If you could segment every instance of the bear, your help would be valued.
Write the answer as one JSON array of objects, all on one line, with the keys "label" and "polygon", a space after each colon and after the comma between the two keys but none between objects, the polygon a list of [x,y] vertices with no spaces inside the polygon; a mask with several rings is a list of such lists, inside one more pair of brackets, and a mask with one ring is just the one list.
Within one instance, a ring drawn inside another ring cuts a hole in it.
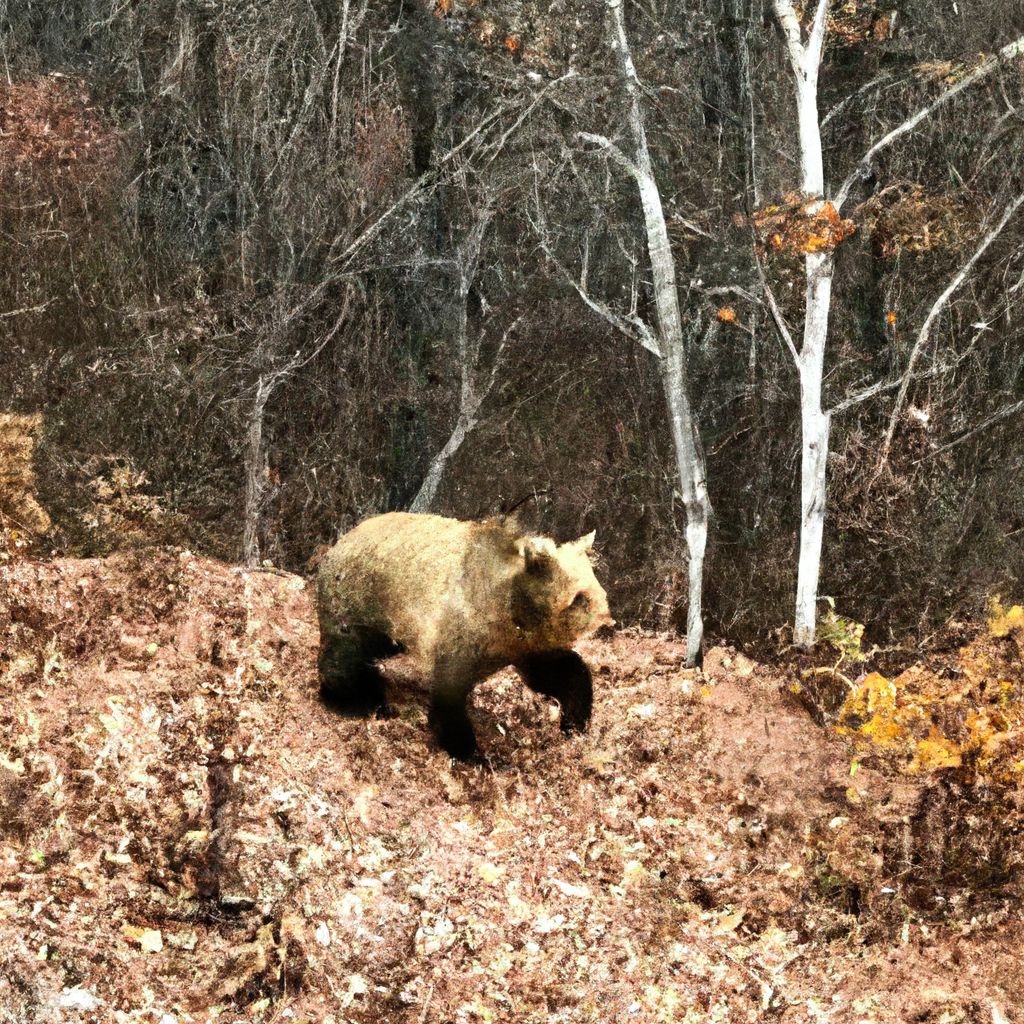
[{"label": "bear", "polygon": [[594,533],[560,545],[544,536],[524,535],[512,517],[465,522],[432,514],[394,512],[370,517],[340,538],[321,558],[317,579],[317,605],[321,638],[318,665],[321,699],[337,709],[356,714],[388,713],[382,673],[375,662],[401,652],[410,655],[419,674],[430,683],[429,723],[441,748],[457,760],[476,760],[480,754],[465,706],[475,685],[500,669],[512,664],[530,689],[561,702],[561,730],[566,734],[585,731],[590,721],[593,700],[591,671],[570,645],[612,621],[606,595],[594,574],[590,557]]}]

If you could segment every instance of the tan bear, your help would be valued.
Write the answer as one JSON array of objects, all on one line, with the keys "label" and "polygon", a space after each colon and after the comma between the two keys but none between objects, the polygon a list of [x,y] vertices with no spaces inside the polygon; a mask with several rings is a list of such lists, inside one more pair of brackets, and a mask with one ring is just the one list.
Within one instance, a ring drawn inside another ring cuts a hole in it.
[{"label": "tan bear", "polygon": [[321,640],[319,663],[321,694],[325,701],[351,713],[387,712],[382,676],[374,661],[401,652],[408,652],[431,687],[430,723],[441,746],[454,757],[467,760],[478,752],[466,709],[467,698],[475,685],[503,666],[514,665],[529,688],[560,701],[562,732],[584,731],[590,721],[593,687],[588,667],[571,648],[573,642],[611,621],[605,592],[595,578],[589,556],[594,534],[560,545],[545,537],[523,536],[511,519],[466,522],[425,514],[391,513],[369,518],[341,538],[320,562],[317,590]]}]

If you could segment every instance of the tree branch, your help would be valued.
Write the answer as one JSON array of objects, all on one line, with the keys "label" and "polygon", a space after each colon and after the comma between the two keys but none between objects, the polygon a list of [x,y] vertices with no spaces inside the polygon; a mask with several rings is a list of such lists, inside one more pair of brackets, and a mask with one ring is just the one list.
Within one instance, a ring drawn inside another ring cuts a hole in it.
[{"label": "tree branch", "polygon": [[[976,351],[977,344],[985,330],[989,329],[987,324],[974,325],[981,328],[976,332],[968,346],[951,361],[933,365],[924,370],[916,372],[913,376],[914,382],[939,376],[957,368]],[[894,390],[901,385],[902,379],[882,381],[868,387],[837,404],[829,411],[829,415],[833,416],[885,392]]]},{"label": "tree branch", "polygon": [[[926,106],[891,131],[869,149],[843,183],[832,202],[837,211],[841,209],[855,183],[870,171],[872,160],[878,153],[909,132],[943,105],[996,70],[1001,64],[1024,53],[1024,35],[1001,49]],[[777,5],[789,0],[776,0]]]},{"label": "tree branch", "polygon": [[819,0],[818,5],[813,18],[809,36],[805,50],[809,67],[817,69],[819,65],[826,31],[829,0]]},{"label": "tree branch", "polygon": [[608,306],[591,296],[586,286],[586,279],[588,264],[588,254],[586,250],[581,265],[581,278],[577,280],[552,251],[547,239],[547,232],[538,187],[535,191],[536,221],[528,212],[527,216],[538,238],[541,249],[549,261],[589,308],[630,340],[637,342],[653,355],[662,358],[662,352],[656,336],[649,326],[635,312],[628,315],[618,314]]},{"label": "tree branch", "polygon": [[794,74],[798,76],[802,75],[804,68],[805,52],[799,20],[791,0],[773,0],[773,7],[776,17],[785,36],[790,61]]},{"label": "tree branch", "polygon": [[912,378],[914,366],[928,338],[933,324],[952,296],[964,282],[977,262],[1003,230],[1010,219],[1024,201],[1024,192],[1008,204],[999,221],[983,239],[968,261],[964,264],[932,306],[919,332],[909,357],[907,365],[893,409],[873,479],[877,478],[888,456],[898,422]]},{"label": "tree branch", "polygon": [[761,286],[777,329],[787,346],[793,359],[795,366],[799,367],[799,354],[794,342],[793,337],[778,305],[773,292],[768,282],[759,256],[756,249],[756,239],[753,250],[754,260]]},{"label": "tree branch", "polygon": [[994,425],[1020,412],[1024,412],[1024,399],[1003,408],[978,425],[952,441],[940,447],[925,458],[933,457],[950,449],[966,441]]},{"label": "tree branch", "polygon": [[[386,224],[402,206],[439,177],[442,169],[511,108],[514,104],[504,104],[486,118],[468,135],[439,159],[435,167],[429,168],[407,189],[371,224],[339,254],[331,258],[333,262],[346,266],[357,252],[376,238]],[[540,100],[553,89],[576,74],[575,69],[570,69],[566,74],[548,84],[530,103],[525,110],[502,135],[495,145],[488,166],[510,137],[536,107]]]},{"label": "tree branch", "polygon": [[820,125],[822,129],[839,113],[844,109],[861,94],[879,86],[893,77],[890,72],[884,72],[838,102],[821,118]]},{"label": "tree branch", "polygon": [[492,155],[484,164],[482,170],[486,170],[500,154],[511,135],[517,130],[530,115],[539,103],[552,91],[564,82],[575,77],[577,73],[575,68],[569,68],[565,74],[550,82],[536,94],[534,98],[522,113],[501,136],[494,145]]},{"label": "tree branch", "polygon": [[584,141],[592,143],[608,151],[609,155],[622,166],[638,181],[642,175],[640,168],[624,154],[617,145],[605,136],[587,132],[578,132],[577,137]]}]

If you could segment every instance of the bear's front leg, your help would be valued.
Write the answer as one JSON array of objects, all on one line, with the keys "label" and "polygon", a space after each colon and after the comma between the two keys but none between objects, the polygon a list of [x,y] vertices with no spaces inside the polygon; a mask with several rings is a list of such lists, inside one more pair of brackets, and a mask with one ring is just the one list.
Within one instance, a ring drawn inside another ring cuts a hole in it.
[{"label": "bear's front leg", "polygon": [[576,652],[571,650],[557,650],[528,655],[515,665],[526,685],[535,692],[558,700],[561,706],[561,730],[567,734],[582,732],[588,727],[592,712],[593,696],[592,678],[588,666]]},{"label": "bear's front leg", "polygon": [[477,676],[456,659],[443,659],[435,667],[429,715],[429,723],[440,746],[453,758],[463,761],[471,761],[479,758],[479,749],[467,712],[467,701]]},{"label": "bear's front leg", "polygon": [[439,744],[451,757],[461,761],[471,761],[479,757],[479,750],[473,730],[468,718],[465,699],[458,701],[434,693],[431,699],[429,722]]}]

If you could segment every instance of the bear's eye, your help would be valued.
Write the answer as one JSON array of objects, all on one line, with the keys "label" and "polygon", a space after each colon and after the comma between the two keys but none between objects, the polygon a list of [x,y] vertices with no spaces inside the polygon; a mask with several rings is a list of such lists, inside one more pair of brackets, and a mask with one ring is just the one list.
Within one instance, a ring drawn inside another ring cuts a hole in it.
[{"label": "bear's eye", "polygon": [[586,594],[581,591],[575,597],[571,603],[570,608],[578,610],[582,610],[589,607],[589,600]]}]

